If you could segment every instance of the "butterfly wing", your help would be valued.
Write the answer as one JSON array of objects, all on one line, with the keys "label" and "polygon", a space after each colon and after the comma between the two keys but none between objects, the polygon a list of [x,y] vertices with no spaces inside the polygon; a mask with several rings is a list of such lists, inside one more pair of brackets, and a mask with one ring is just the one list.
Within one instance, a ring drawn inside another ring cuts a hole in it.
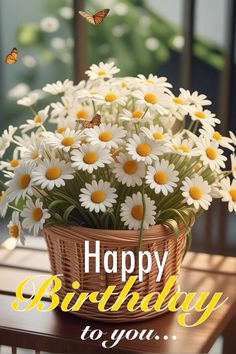
[{"label": "butterfly wing", "polygon": [[99,126],[101,122],[101,115],[97,114],[92,118],[92,120],[91,121],[87,121],[83,119],[79,119],[78,122],[78,123],[82,124],[84,128],[93,128],[95,126]]},{"label": "butterfly wing", "polygon": [[92,123],[83,119],[78,119],[80,120],[77,120],[79,124],[83,125],[84,128],[92,128],[93,127]]},{"label": "butterfly wing", "polygon": [[99,126],[101,122],[101,115],[100,114],[96,114],[93,118],[90,123],[93,125],[91,126]]},{"label": "butterfly wing", "polygon": [[105,9],[98,11],[93,17],[94,21],[96,25],[101,24],[105,18],[108,14],[110,10],[111,9]]},{"label": "butterfly wing", "polygon": [[84,18],[90,23],[94,25],[95,25],[95,22],[94,17],[90,12],[86,11],[79,11],[79,14]]},{"label": "butterfly wing", "polygon": [[18,52],[17,48],[13,48],[11,52],[6,56],[5,61],[8,64],[15,64],[17,60],[18,56]]}]

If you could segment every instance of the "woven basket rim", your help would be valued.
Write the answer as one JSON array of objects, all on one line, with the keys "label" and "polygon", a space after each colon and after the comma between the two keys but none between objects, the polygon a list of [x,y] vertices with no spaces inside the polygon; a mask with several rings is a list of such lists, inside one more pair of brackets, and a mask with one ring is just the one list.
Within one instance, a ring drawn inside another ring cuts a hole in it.
[{"label": "woven basket rim", "polygon": [[[88,238],[85,236],[89,235],[89,239],[98,240],[108,242],[113,242],[128,245],[136,245],[138,241],[139,237],[139,230],[129,230],[107,229],[100,229],[84,227],[79,225],[68,225],[54,224],[56,225],[45,226],[43,230],[44,234],[49,233],[59,237],[68,241],[68,239],[72,239],[76,240],[79,235]],[[142,244],[158,241],[162,241],[165,239],[176,237],[170,227],[160,224],[158,224],[145,229],[143,233]],[[179,223],[179,228],[180,232],[179,237],[186,233],[186,227],[181,220]]]}]

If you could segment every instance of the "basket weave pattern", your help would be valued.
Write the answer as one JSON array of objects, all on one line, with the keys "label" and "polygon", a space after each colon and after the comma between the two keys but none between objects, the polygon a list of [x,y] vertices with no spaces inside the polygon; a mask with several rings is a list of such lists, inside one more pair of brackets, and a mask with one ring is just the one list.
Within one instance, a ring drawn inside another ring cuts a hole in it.
[{"label": "basket weave pattern", "polygon": [[[95,291],[104,292],[109,285],[116,285],[115,292],[120,292],[125,284],[121,280],[121,251],[132,251],[136,254],[138,250],[138,231],[93,229],[76,226],[51,226],[44,229],[44,235],[48,246],[51,269],[53,274],[64,274],[60,278],[62,282],[62,286],[58,294],[61,302],[68,292],[75,292],[77,296],[71,301],[71,305],[75,304],[80,292],[91,292]],[[151,292],[161,292],[166,282],[171,275],[179,275],[181,263],[186,241],[186,232],[182,225],[180,229],[180,234],[177,240],[169,228],[160,225],[156,225],[144,231],[142,243],[142,251],[149,251],[152,255],[152,268],[149,274],[144,274],[143,282],[136,281],[131,290],[139,293],[140,302],[145,295]],[[97,308],[97,304],[93,304],[86,300],[79,311],[72,313],[85,318],[110,322],[123,322],[136,321],[150,318],[164,313],[155,311],[145,312],[139,310],[132,312],[128,312],[126,301],[117,312],[99,312]],[[90,240],[90,252],[95,250],[95,241],[100,239],[100,273],[92,272],[95,268],[94,259],[90,259],[90,273],[84,273],[84,240]],[[104,253],[108,250],[118,252],[118,269],[117,273],[106,273],[103,266]],[[157,250],[162,261],[164,251],[168,251],[168,255],[163,274],[160,282],[156,282],[156,277],[158,271],[153,252]],[[168,301],[177,291],[178,285],[175,283],[162,306],[167,305]],[[70,286],[74,280],[80,282],[80,288],[76,291]],[[107,303],[106,308],[113,306],[115,299],[115,294]],[[150,306],[154,304],[157,298],[150,301]],[[137,275],[136,271],[131,275]]]}]

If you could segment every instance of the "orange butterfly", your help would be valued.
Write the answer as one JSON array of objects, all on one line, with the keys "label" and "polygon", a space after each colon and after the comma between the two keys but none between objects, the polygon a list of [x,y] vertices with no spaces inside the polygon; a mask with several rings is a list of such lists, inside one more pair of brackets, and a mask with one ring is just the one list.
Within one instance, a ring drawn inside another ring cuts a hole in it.
[{"label": "orange butterfly", "polygon": [[5,57],[5,62],[8,64],[15,64],[17,60],[18,56],[18,52],[17,48],[13,48],[11,52]]},{"label": "orange butterfly", "polygon": [[104,19],[108,14],[110,10],[111,9],[103,9],[94,14],[94,15],[92,14],[88,11],[84,12],[85,11],[79,11],[79,14],[83,17],[90,23],[94,25],[97,25],[102,23]]},{"label": "orange butterfly", "polygon": [[99,126],[101,122],[101,115],[97,114],[92,118],[92,120],[91,121],[87,121],[82,119],[79,119],[78,122],[84,126],[86,128],[93,128],[95,126]]}]

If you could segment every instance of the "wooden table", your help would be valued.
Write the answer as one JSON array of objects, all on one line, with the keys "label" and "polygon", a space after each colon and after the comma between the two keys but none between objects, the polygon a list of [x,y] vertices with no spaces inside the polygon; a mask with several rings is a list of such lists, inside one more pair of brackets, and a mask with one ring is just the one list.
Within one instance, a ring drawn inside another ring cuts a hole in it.
[{"label": "wooden table", "polygon": [[[225,336],[224,353],[236,353],[236,323],[235,319],[236,309],[236,258],[196,253],[189,253],[184,260],[181,276],[181,286],[184,291],[189,292],[193,291],[198,293],[202,291],[208,291],[212,292],[223,291],[225,297],[229,297],[228,301],[221,307],[212,313],[210,318],[200,326],[192,328],[182,328],[177,321],[178,313],[167,313],[154,319],[133,324],[107,324],[84,320],[59,310],[47,313],[42,313],[35,310],[26,313],[14,312],[10,305],[15,296],[14,292],[18,283],[32,274],[49,274],[49,265],[47,253],[41,242],[37,246],[33,242],[32,248],[18,248],[11,253],[0,248],[0,344],[12,346],[12,352],[16,354],[16,347],[31,348],[37,352],[44,351],[52,353],[108,353],[112,352],[117,353],[207,353],[219,335],[223,333]],[[99,328],[109,336],[114,329],[154,329],[161,339],[148,341],[132,340],[134,341],[122,340],[119,345],[112,349],[103,349],[99,341],[81,340],[81,332],[87,325],[94,329]],[[191,319],[200,315],[195,313]],[[163,336],[168,336],[167,341]]]}]

